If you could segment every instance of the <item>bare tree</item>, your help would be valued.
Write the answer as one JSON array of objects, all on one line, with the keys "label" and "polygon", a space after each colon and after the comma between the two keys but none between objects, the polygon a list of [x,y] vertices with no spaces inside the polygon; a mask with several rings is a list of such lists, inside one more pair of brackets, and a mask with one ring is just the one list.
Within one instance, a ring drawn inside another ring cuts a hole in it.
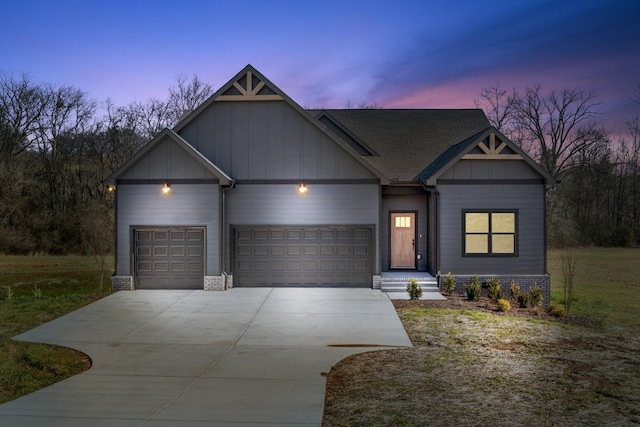
[{"label": "bare tree", "polygon": [[180,74],[177,79],[176,85],[169,88],[169,94],[168,105],[173,117],[175,123],[186,113],[196,108],[201,104],[213,93],[213,89],[211,85],[200,80],[198,76],[194,74],[189,81],[185,74]]},{"label": "bare tree", "polygon": [[45,108],[37,121],[37,126],[33,132],[34,148],[40,155],[43,180],[42,196],[52,211],[60,210],[63,214],[67,207],[68,197],[73,192],[69,185],[69,175],[73,167],[72,159],[76,159],[80,155],[77,136],[85,132],[95,114],[95,103],[87,98],[86,94],[80,90],[71,86],[62,86],[57,88],[53,86],[45,86],[44,91]]},{"label": "bare tree", "polygon": [[632,92],[630,96],[631,100],[636,103],[640,105],[640,80],[638,80],[634,85]]},{"label": "bare tree", "polygon": [[22,74],[19,78],[2,74],[0,78],[0,159],[6,163],[2,166],[6,168],[12,158],[28,149],[34,143],[31,134],[46,106],[42,89],[33,83],[27,74]]},{"label": "bare tree", "polygon": [[510,93],[501,86],[499,82],[496,83],[481,90],[480,99],[475,100],[476,107],[483,109],[491,125],[503,133],[507,134],[513,131],[513,127],[515,116],[515,103],[517,96],[515,88]]},{"label": "bare tree", "polygon": [[545,96],[542,92],[539,84],[531,88],[527,88],[523,94],[518,94],[514,101],[515,126],[523,136],[523,141],[528,149],[544,168],[555,178],[559,178],[578,163],[576,160],[579,153],[595,144],[608,143],[607,132],[596,120],[601,102],[596,99],[593,92],[585,92],[579,89],[564,89],[560,91],[553,90]]}]

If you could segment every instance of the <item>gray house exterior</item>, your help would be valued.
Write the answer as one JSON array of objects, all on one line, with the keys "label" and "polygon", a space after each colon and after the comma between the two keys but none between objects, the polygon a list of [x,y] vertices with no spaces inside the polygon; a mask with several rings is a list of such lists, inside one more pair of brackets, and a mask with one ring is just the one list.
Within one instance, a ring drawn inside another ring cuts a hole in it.
[{"label": "gray house exterior", "polygon": [[114,290],[177,288],[224,290],[233,287],[279,286],[333,286],[379,288],[385,273],[397,271],[435,276],[449,272],[457,277],[460,290],[471,275],[501,278],[505,287],[514,279],[525,289],[534,284],[541,285],[549,302],[549,278],[546,268],[546,190],[556,183],[543,169],[490,124],[481,110],[305,110],[255,69],[248,65],[200,106],[182,119],[173,129],[166,129],[105,180],[116,189],[116,241]]}]

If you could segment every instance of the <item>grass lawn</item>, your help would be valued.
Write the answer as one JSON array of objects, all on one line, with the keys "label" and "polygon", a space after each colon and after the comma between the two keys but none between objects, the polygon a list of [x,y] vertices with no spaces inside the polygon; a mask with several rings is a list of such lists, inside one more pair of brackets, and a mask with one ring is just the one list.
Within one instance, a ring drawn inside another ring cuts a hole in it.
[{"label": "grass lawn", "polygon": [[[84,354],[70,349],[43,344],[27,343],[14,341],[10,338],[77,309],[98,299],[98,268],[94,257],[6,256],[0,256],[0,403],[8,401],[37,390],[85,370],[90,366],[90,362]],[[110,291],[110,271],[105,276],[105,294]]]},{"label": "grass lawn", "polygon": [[[640,249],[587,248],[572,251],[578,262],[575,280],[576,296],[568,319],[558,319],[532,310],[527,313],[496,313],[482,303],[472,303],[457,297],[449,297],[447,301],[393,302],[414,348],[373,351],[354,355],[337,363],[328,373],[323,426],[489,426],[640,425],[640,260]],[[560,251],[550,251],[549,268],[552,278],[552,304],[561,305],[563,296]]]},{"label": "grass lawn", "polygon": [[[640,330],[640,249],[604,248],[584,248],[571,250],[572,255],[577,261],[576,274],[574,280],[574,284],[576,296],[569,315],[589,318],[610,328],[618,329],[633,328]],[[552,304],[560,305],[564,304],[561,262],[561,255],[564,251],[550,250],[548,258],[548,268],[552,278],[552,287],[551,300]]]}]

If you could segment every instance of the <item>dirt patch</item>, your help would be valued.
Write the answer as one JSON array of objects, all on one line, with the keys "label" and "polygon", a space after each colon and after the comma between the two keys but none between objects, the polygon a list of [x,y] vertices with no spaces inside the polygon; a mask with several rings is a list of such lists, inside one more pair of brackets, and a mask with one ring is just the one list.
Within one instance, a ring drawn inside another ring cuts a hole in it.
[{"label": "dirt patch", "polygon": [[394,305],[413,344],[414,348],[384,349],[354,355],[336,364],[328,374],[323,426],[393,426],[397,425],[426,426],[504,425],[508,426],[585,425],[640,425],[640,331],[621,331],[575,325],[568,321],[558,322],[544,310],[517,309],[507,313],[498,312],[488,299],[475,303],[454,296],[447,301],[394,301]]}]

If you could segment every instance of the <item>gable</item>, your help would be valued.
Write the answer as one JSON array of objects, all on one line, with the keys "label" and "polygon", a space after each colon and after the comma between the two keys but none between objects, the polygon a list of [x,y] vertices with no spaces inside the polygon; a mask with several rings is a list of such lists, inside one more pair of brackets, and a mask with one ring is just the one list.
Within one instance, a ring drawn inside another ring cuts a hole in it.
[{"label": "gable", "polygon": [[259,73],[248,65],[200,107],[189,115],[175,127],[176,132],[205,157],[228,175],[237,180],[261,181],[266,180],[379,180],[383,177],[365,163],[353,149],[330,133],[318,122]]},{"label": "gable", "polygon": [[237,180],[344,179],[377,179],[374,174],[324,132],[312,124],[309,119],[286,103],[275,101],[263,101],[259,102],[216,102],[211,105],[181,130],[179,134],[213,163],[230,176]]},{"label": "gable", "polygon": [[120,179],[168,179],[177,180],[184,179],[217,180],[216,176],[195,159],[186,151],[168,137],[165,137],[160,141],[139,160],[118,177]]},{"label": "gable", "polygon": [[105,179],[104,184],[113,185],[119,180],[199,180],[216,181],[223,185],[229,185],[231,180],[227,175],[210,162],[172,130],[165,129],[131,157],[131,158]]},{"label": "gable", "polygon": [[555,180],[539,165],[518,147],[495,128],[491,127],[465,141],[451,147],[420,173],[418,177],[429,185],[434,185],[441,180],[538,180],[543,181],[548,185],[555,185]]}]

